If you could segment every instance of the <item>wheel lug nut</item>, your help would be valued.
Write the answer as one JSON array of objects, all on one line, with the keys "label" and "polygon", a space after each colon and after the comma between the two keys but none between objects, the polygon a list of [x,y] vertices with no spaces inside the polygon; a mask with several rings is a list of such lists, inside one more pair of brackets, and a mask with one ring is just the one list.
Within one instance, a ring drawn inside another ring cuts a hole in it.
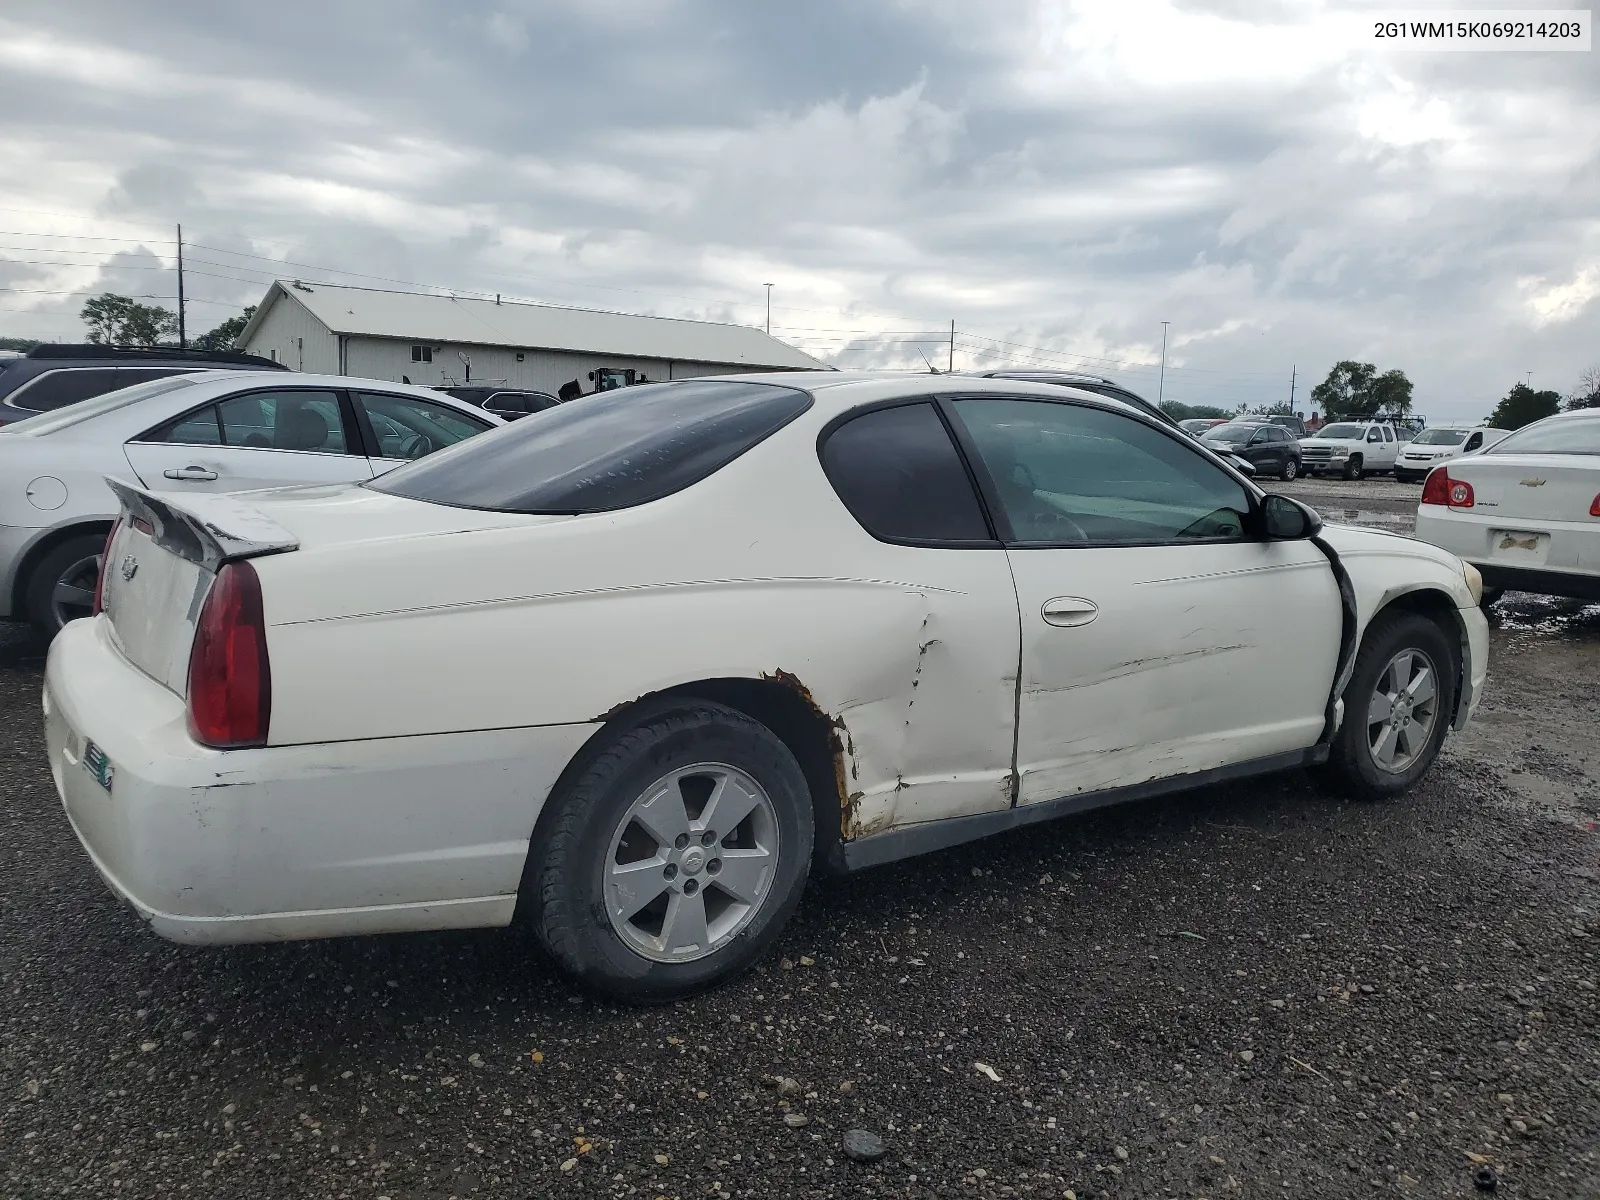
[{"label": "wheel lug nut", "polygon": [[720,858],[713,858],[708,863],[706,869],[708,873],[715,874],[720,871],[722,864]]},{"label": "wheel lug nut", "polygon": [[717,840],[717,835],[712,831],[708,830],[701,836],[701,841],[703,845],[708,847],[714,845]]},{"label": "wheel lug nut", "polygon": [[688,834],[679,834],[674,841],[674,847],[679,850],[686,848],[690,840]]},{"label": "wheel lug nut", "polygon": [[683,890],[686,895],[693,895],[698,891],[699,885],[695,879],[687,879],[683,886]]},{"label": "wheel lug nut", "polygon": [[668,863],[664,868],[663,873],[664,878],[668,880],[675,878],[678,873],[677,865]]}]

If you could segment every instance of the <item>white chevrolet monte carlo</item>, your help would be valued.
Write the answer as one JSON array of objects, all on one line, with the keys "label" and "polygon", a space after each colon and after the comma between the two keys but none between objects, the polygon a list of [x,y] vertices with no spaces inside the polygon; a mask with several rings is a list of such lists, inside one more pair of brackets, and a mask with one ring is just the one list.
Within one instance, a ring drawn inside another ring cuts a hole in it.
[{"label": "white chevrolet monte carlo", "polygon": [[1196,442],[1115,400],[1052,385],[946,376],[826,373],[749,376],[640,386],[580,398],[360,484],[179,497],[116,484],[124,506],[106,553],[100,613],[66,626],[50,650],[44,698],[51,768],[71,823],[101,875],[162,936],[197,944],[528,923],[565,967],[595,989],[631,1001],[658,1001],[695,991],[748,966],[782,929],[813,869],[855,870],[1097,806],[1280,769],[1327,763],[1356,793],[1394,795],[1414,785],[1480,700],[1488,651],[1476,572],[1449,553],[1389,534],[1328,526],[1290,498],[1264,495]]}]

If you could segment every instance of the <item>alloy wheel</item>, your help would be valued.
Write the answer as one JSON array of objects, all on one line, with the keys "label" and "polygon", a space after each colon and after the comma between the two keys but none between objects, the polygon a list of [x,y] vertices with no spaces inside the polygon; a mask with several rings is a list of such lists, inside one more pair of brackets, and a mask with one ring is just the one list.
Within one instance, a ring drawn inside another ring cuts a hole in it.
[{"label": "alloy wheel", "polygon": [[51,594],[51,613],[58,629],[73,620],[92,615],[96,587],[101,566],[101,554],[96,554],[74,561],[59,576]]},{"label": "alloy wheel", "polygon": [[778,865],[779,830],[775,803],[753,777],[727,764],[703,763],[674,770],[647,787],[630,806],[617,826],[603,865],[604,904],[613,930],[631,950],[652,961],[679,963],[702,959],[722,948],[749,925],[768,898]]},{"label": "alloy wheel", "polygon": [[1405,649],[1396,654],[1379,674],[1367,711],[1368,741],[1374,762],[1381,770],[1394,774],[1403,773],[1426,751],[1438,717],[1438,672],[1431,658],[1418,649]]}]

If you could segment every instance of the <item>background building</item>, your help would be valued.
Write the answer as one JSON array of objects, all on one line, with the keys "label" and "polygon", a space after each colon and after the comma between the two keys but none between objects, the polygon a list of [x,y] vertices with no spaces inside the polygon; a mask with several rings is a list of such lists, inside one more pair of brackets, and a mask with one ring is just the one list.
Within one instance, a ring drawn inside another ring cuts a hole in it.
[{"label": "background building", "polygon": [[827,365],[757,329],[709,322],[621,314],[482,299],[410,293],[282,280],[274,282],[236,342],[237,347],[306,372],[341,374],[426,385],[484,382],[553,393],[574,378],[590,391],[587,373],[601,367],[635,369],[654,381],[739,372],[828,369]]}]

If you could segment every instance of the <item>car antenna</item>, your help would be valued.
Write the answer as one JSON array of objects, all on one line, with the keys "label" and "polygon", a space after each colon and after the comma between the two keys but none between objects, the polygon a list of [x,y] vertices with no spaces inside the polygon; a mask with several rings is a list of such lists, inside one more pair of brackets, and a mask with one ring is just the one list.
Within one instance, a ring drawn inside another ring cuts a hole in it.
[{"label": "car antenna", "polygon": [[918,346],[918,354],[923,357],[929,373],[937,375],[942,373],[936,368],[932,367],[931,363],[927,358],[926,354],[922,351],[920,346]]}]

